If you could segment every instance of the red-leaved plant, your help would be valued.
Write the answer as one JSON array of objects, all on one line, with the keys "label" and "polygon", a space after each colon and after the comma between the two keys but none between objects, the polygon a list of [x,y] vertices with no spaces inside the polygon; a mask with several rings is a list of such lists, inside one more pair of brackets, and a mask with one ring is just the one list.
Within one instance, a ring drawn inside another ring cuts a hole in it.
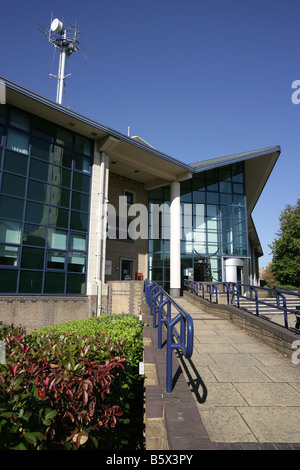
[{"label": "red-leaved plant", "polygon": [[0,449],[72,449],[96,447],[100,448],[115,447],[114,438],[109,429],[116,427],[117,420],[123,413],[116,401],[118,394],[114,387],[117,378],[120,384],[120,378],[123,372],[125,359],[121,357],[122,343],[116,344],[108,340],[107,335],[98,334],[91,337],[80,338],[75,335],[61,337],[58,342],[50,333],[37,337],[31,345],[22,328],[13,327],[5,332],[6,356],[6,364],[0,365]]}]

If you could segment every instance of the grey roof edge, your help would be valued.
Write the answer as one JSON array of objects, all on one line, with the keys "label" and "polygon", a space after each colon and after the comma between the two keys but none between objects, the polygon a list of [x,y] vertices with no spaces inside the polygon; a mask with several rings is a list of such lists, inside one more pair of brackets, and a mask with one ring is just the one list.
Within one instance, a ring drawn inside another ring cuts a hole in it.
[{"label": "grey roof edge", "polygon": [[218,158],[214,158],[210,160],[205,160],[204,162],[200,162],[193,164],[189,164],[193,169],[194,173],[198,173],[223,166],[238,162],[243,161],[250,159],[255,158],[273,153],[281,153],[281,147],[278,145],[275,146],[247,152],[239,154],[235,154]]},{"label": "grey roof edge", "polygon": [[24,95],[58,111],[102,131],[135,146],[166,160],[169,162],[179,166],[190,172],[194,171],[190,165],[182,162],[164,153],[159,151],[154,148],[140,142],[96,121],[85,116],[39,94],[4,77],[0,76],[0,81],[3,81],[8,88]]},{"label": "grey roof edge", "polygon": [[[251,228],[253,230],[254,234],[254,238],[256,239],[257,243],[257,247],[258,252],[260,248],[260,253],[258,253],[258,257],[262,257],[264,254],[263,250],[258,233],[253,219],[252,214],[249,214],[248,216],[250,220]],[[249,228],[248,229],[249,231]]]}]

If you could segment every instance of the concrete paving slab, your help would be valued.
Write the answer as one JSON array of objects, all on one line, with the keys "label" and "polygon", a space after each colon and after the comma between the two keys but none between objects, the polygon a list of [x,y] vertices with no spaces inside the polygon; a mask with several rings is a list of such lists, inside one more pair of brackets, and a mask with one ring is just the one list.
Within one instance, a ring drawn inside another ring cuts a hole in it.
[{"label": "concrete paving slab", "polygon": [[284,407],[293,406],[295,407],[300,406],[300,395],[289,383],[276,383],[272,382],[264,383],[235,383],[235,387],[251,407],[262,406]]},{"label": "concrete paving slab", "polygon": [[215,364],[215,363],[211,357],[207,352],[197,352],[194,347],[193,357],[192,355],[192,361],[195,366],[199,366],[199,370],[201,373],[201,366],[206,365]]},{"label": "concrete paving slab", "polygon": [[296,407],[286,408],[274,407],[263,407],[252,408],[254,407],[238,408],[238,411],[253,433],[260,442],[291,442],[293,443],[300,442],[300,429],[299,425],[300,421],[300,409]]},{"label": "concrete paving slab", "polygon": [[221,365],[234,365],[239,364],[245,366],[257,366],[261,364],[255,357],[250,354],[244,353],[240,353],[232,347],[232,349],[229,354],[225,349],[222,351],[222,345],[218,345],[218,350],[210,352],[209,354],[216,364]]},{"label": "concrete paving slab", "polygon": [[219,343],[223,343],[232,344],[232,341],[230,337],[223,335],[218,335],[218,333],[214,332],[208,335],[209,331],[206,331],[205,334],[199,335],[197,337],[195,333],[195,341],[201,343],[208,344],[212,343],[216,344]]},{"label": "concrete paving slab", "polygon": [[194,348],[196,352],[201,353],[205,352],[214,353],[224,353],[228,355],[232,354],[236,355],[237,351],[231,344],[221,343],[212,342],[208,343],[200,343],[195,341],[194,344]]},{"label": "concrete paving slab", "polygon": [[278,365],[264,365],[258,366],[261,371],[269,377],[272,381],[277,382],[300,382],[300,369],[298,365],[294,365],[292,364]]},{"label": "concrete paving slab", "polygon": [[286,364],[286,358],[273,350],[273,351],[269,352],[265,351],[261,353],[257,352],[253,352],[252,355],[254,357],[262,364],[265,365],[277,365],[281,366],[283,362],[284,363]]},{"label": "concrete paving slab", "polygon": [[257,442],[257,439],[241,415],[235,408],[223,407],[213,408],[215,407],[210,407],[205,410],[201,410],[201,416],[204,424],[213,442]]},{"label": "concrete paving slab", "polygon": [[292,387],[299,392],[300,392],[300,383],[298,382],[294,383],[296,382],[289,382]]},{"label": "concrete paving slab", "polygon": [[216,383],[210,383],[207,387],[207,395],[206,402],[201,405],[201,409],[205,409],[207,407],[211,407],[213,406],[218,407],[222,407],[229,406],[227,407],[246,406],[247,402],[232,383],[222,383],[218,382]]},{"label": "concrete paving slab", "polygon": [[210,365],[209,369],[213,375],[220,382],[225,382],[240,383],[238,382],[247,383],[270,382],[272,380],[255,366],[227,365]]},{"label": "concrete paving slab", "polygon": [[300,441],[300,365],[293,364],[291,358],[278,352],[269,345],[265,344],[229,321],[207,313],[200,314],[200,309],[183,299],[182,306],[193,316],[195,330],[194,351],[189,369],[189,383],[201,416],[212,442],[235,445],[239,444],[244,448],[248,446],[271,446],[278,448],[291,445],[295,447]]},{"label": "concrete paving slab", "polygon": [[264,344],[256,342],[257,343],[248,343],[246,342],[242,343],[232,342],[233,346],[237,349],[238,352],[243,353],[248,353],[252,355],[254,353],[264,353],[266,352],[266,348]]}]

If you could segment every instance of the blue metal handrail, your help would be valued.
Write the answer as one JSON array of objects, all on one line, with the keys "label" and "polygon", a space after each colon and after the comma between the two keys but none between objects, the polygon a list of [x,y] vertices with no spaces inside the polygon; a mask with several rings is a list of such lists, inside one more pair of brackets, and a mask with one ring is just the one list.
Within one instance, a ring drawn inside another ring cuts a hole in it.
[{"label": "blue metal handrail", "polygon": [[[209,295],[209,301],[213,303],[213,295],[214,297],[214,302],[219,303],[219,294],[227,294],[227,304],[233,304],[235,299],[237,307],[240,307],[240,299],[243,298],[255,302],[255,311],[257,316],[260,316],[259,307],[261,305],[265,305],[271,308],[281,311],[284,317],[284,327],[290,330],[288,323],[288,313],[296,314],[300,315],[300,311],[296,309],[287,308],[286,295],[292,295],[299,298],[299,305],[300,303],[300,293],[292,291],[282,290],[262,287],[238,283],[227,282],[211,283],[204,283],[187,280],[184,280],[184,286],[190,291],[197,295],[200,291],[203,299],[205,290]],[[261,300],[258,296],[259,290],[271,292],[274,296],[275,303],[272,303]],[[248,290],[251,296],[242,295],[241,290],[245,292]],[[281,300],[282,306],[280,303]]]},{"label": "blue metal handrail", "polygon": [[[167,343],[166,366],[166,390],[168,394],[172,391],[172,354],[173,350],[177,349],[181,350],[183,354],[186,358],[191,358],[193,351],[193,346],[194,330],[192,317],[168,294],[155,282],[151,282],[146,279],[144,285],[145,295],[146,301],[150,309],[150,313],[153,317],[153,328],[158,328],[158,349],[162,349],[162,327],[164,323],[167,329]],[[172,319],[171,310],[172,305],[175,308],[177,315]],[[179,331],[175,328],[177,324],[181,325]]]}]

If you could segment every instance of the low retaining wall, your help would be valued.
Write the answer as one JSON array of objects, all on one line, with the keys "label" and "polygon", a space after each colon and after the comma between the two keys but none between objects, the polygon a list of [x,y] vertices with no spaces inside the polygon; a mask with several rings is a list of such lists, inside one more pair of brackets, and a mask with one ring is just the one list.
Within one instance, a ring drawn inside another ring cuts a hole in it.
[{"label": "low retaining wall", "polygon": [[96,297],[88,296],[83,297],[61,296],[2,296],[0,298],[0,321],[10,324],[20,325],[25,328],[28,333],[33,330],[46,326],[47,327],[59,323],[83,319],[95,315],[96,305]]},{"label": "low retaining wall", "polygon": [[296,340],[300,340],[300,335],[283,327],[256,315],[230,305],[211,303],[209,301],[187,291],[183,291],[183,296],[184,298],[195,305],[201,305],[201,310],[229,320],[260,340],[266,343],[285,355],[290,355],[292,350],[292,343]]},{"label": "low retaining wall", "polygon": [[[60,323],[88,318],[96,315],[97,307],[97,296],[78,296],[10,295],[0,295],[0,321],[10,324],[20,325],[24,327],[28,333],[32,330],[50,326]],[[104,313],[108,314],[117,313],[128,313],[138,315],[143,297],[143,281],[111,281],[107,283],[107,296],[103,296]]]}]

